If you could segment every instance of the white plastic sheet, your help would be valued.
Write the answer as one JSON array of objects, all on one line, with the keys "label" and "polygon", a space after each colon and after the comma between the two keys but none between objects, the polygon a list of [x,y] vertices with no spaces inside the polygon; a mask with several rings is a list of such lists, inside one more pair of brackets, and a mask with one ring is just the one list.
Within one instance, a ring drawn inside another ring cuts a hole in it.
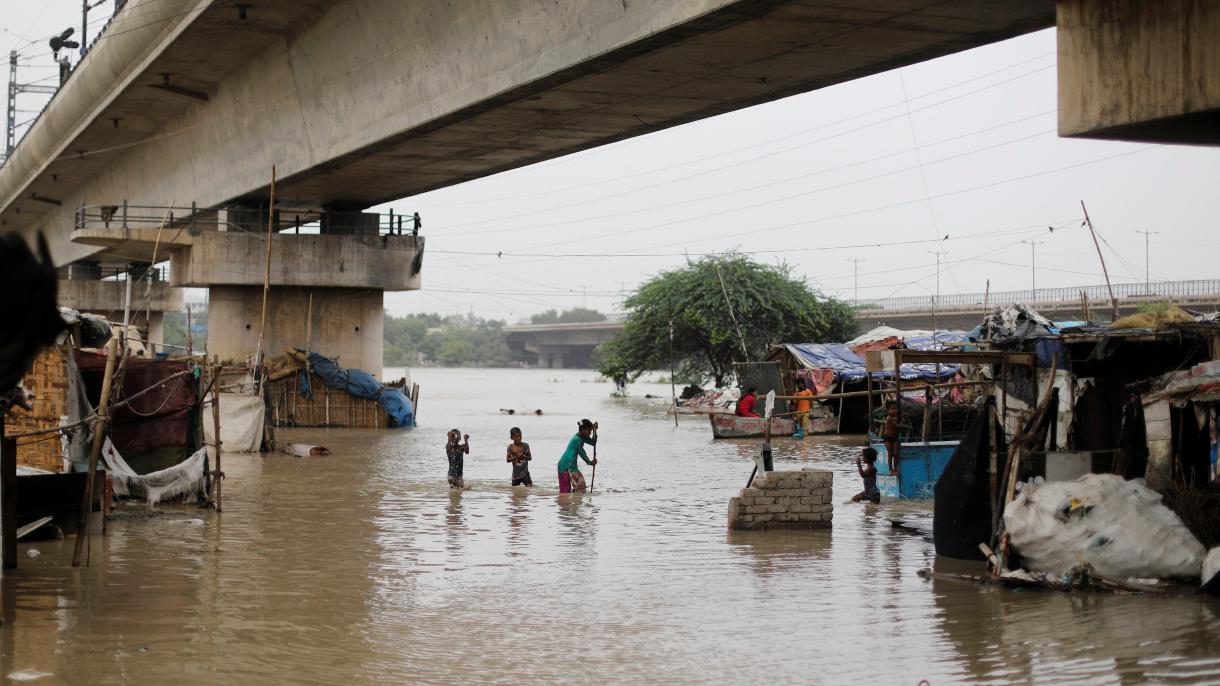
[{"label": "white plastic sheet", "polygon": [[[220,393],[220,415],[222,450],[226,453],[247,453],[258,452],[262,441],[265,408],[261,397],[254,395],[234,393]],[[214,451],[210,447],[215,441],[210,408],[205,410],[203,423],[205,440],[209,445],[209,456],[214,458]]]},{"label": "white plastic sheet", "polygon": [[1020,554],[1025,567],[1030,570],[1060,576],[1082,562],[1088,562],[1099,574],[1117,578],[1199,578],[1206,549],[1174,513],[1161,503],[1161,496],[1139,480],[1127,481],[1113,474],[1088,474],[1074,481],[1054,482],[1038,485],[1026,484],[1021,493],[1005,510],[1004,522],[1014,548]]}]

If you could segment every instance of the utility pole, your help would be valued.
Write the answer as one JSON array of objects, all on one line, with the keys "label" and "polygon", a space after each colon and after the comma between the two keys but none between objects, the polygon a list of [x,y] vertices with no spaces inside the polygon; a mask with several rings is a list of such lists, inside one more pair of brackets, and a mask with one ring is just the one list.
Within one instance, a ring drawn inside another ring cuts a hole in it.
[{"label": "utility pole", "polygon": [[1031,294],[1030,303],[1036,302],[1036,246],[1045,243],[1045,241],[1032,240],[1021,241],[1031,246]]},{"label": "utility pole", "polygon": [[[87,32],[88,20],[88,13],[102,4],[107,0],[97,0],[91,4],[88,0],[82,0],[82,24],[80,46],[80,55],[82,59],[88,51]],[[123,3],[116,1],[114,12],[116,15],[121,8]]]},{"label": "utility pole", "polygon": [[932,303],[933,342],[934,346],[936,343],[937,325],[936,314],[940,293],[940,274],[941,270],[940,265],[941,256],[949,253],[946,251],[937,250],[928,252],[936,256],[936,288]]},{"label": "utility pole", "polygon": [[11,157],[16,143],[16,117],[17,113],[16,100],[18,95],[22,93],[54,94],[58,88],[53,86],[30,84],[21,84],[17,82],[18,53],[14,50],[9,54],[9,78],[7,96],[6,119],[6,131],[4,153],[5,159]]},{"label": "utility pole", "polygon": [[1150,235],[1160,234],[1158,231],[1138,230],[1136,232],[1145,235],[1145,241],[1146,291],[1145,296],[1151,296],[1150,277]]},{"label": "utility pole", "polygon": [[854,293],[853,300],[856,307],[860,304],[858,292],[858,264],[867,260],[860,258],[848,258],[848,261],[853,263],[853,277]]}]

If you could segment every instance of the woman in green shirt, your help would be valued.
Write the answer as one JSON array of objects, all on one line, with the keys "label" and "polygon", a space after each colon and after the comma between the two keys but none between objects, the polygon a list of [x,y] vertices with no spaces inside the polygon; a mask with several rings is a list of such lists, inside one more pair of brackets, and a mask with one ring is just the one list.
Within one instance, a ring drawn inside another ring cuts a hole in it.
[{"label": "woman in green shirt", "polygon": [[580,492],[585,491],[585,483],[579,468],[577,458],[583,459],[586,464],[592,465],[596,464],[596,459],[590,460],[584,449],[584,444],[596,445],[597,437],[596,433],[597,424],[587,419],[582,419],[578,425],[578,433],[570,439],[563,455],[558,462],[558,474],[561,493]]}]

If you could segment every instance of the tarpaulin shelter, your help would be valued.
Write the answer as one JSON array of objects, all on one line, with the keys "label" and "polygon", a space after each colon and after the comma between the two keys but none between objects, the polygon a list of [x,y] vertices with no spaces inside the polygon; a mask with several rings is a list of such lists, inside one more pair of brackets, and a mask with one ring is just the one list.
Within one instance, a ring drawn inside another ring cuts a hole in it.
[{"label": "tarpaulin shelter", "polygon": [[[188,371],[190,365],[184,361],[155,360],[128,356],[121,382],[119,401],[131,397],[147,389],[153,389],[114,411],[109,431],[114,445],[136,472],[142,473],[166,468],[176,464],[199,449],[198,379]],[[85,351],[76,351],[75,358],[89,406],[95,408],[99,400],[107,356]]]},{"label": "tarpaulin shelter", "polygon": [[317,353],[295,350],[268,362],[268,367],[272,369],[270,391],[272,420],[276,426],[339,426],[351,428],[412,428],[415,424],[415,407],[412,398],[398,386],[384,384],[367,372],[356,368],[343,368],[336,360]]},{"label": "tarpaulin shelter", "polygon": [[[836,390],[863,390],[868,373],[862,353],[871,350],[897,348],[920,350],[938,350],[967,339],[964,331],[916,331],[906,332],[886,327],[880,327],[847,343],[789,343],[774,347],[765,359],[779,363],[787,383],[792,384],[788,391],[795,392],[795,378],[803,378],[817,396]],[[904,364],[899,368],[903,381],[941,381],[952,378],[958,371],[958,365]],[[867,399],[854,398],[838,402],[840,417],[849,419],[841,427],[841,431],[864,431],[867,426]],[[893,371],[873,372],[873,382],[892,379]]]}]

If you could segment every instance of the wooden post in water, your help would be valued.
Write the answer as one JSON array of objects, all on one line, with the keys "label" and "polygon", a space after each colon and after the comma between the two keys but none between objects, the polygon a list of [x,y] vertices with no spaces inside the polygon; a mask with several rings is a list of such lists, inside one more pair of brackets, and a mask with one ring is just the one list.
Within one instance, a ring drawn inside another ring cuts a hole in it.
[{"label": "wooden post in water", "polygon": [[2,544],[0,548],[0,560],[4,569],[13,569],[17,568],[16,481],[16,439],[4,437],[4,423],[3,410],[0,408],[0,520]]},{"label": "wooden post in water", "polygon": [[[118,352],[115,339],[111,338],[106,347],[107,358],[94,428],[94,432],[89,459],[85,488],[83,493],[72,562],[72,567],[79,567],[86,537],[88,533],[88,518],[91,512],[97,463],[102,448],[109,419],[111,389]],[[124,345],[124,355],[127,350]]]},{"label": "wooden post in water", "polygon": [[221,455],[222,451],[221,428],[219,405],[221,364],[217,363],[213,367],[213,373],[215,381],[213,385],[212,414],[214,433],[215,459],[214,482],[216,495],[215,499],[216,511],[221,512],[223,508],[222,485],[224,476],[221,466]]}]

